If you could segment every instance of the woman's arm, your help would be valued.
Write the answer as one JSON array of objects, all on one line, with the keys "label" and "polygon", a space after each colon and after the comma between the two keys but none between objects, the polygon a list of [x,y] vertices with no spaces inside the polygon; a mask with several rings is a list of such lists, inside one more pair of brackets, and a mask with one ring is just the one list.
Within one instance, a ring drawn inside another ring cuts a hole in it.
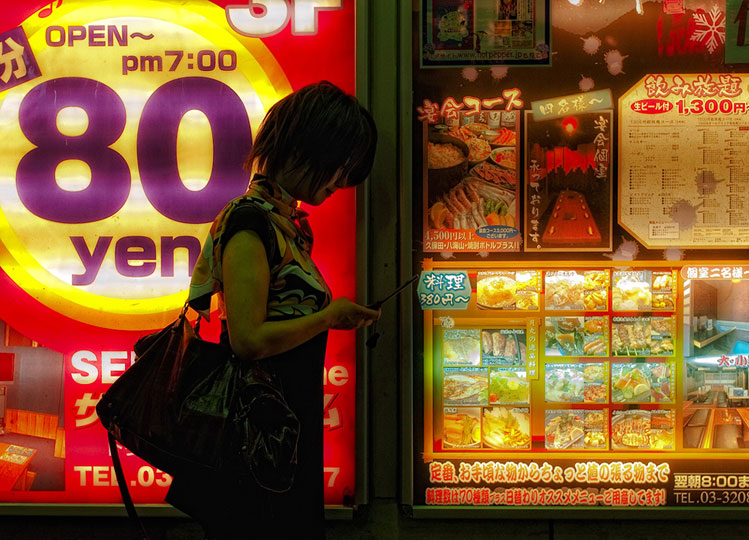
[{"label": "woman's arm", "polygon": [[267,303],[270,281],[270,272],[263,243],[255,232],[244,230],[233,235],[224,250],[222,260],[224,297],[230,343],[233,351],[240,358],[251,360],[261,359],[288,351],[308,341],[320,333],[330,329],[354,329],[369,325],[379,317],[380,312],[368,309],[341,297],[319,312],[283,321],[267,321]]}]

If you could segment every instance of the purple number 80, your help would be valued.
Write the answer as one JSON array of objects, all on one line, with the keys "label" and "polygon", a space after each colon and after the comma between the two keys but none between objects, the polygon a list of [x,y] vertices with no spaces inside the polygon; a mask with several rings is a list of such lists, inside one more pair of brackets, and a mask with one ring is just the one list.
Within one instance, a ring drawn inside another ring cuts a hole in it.
[{"label": "purple number 80", "polygon": [[[28,210],[42,219],[62,223],[90,223],[108,218],[122,208],[129,195],[131,184],[130,168],[124,158],[110,146],[122,135],[126,120],[125,106],[116,92],[103,83],[86,78],[68,77],[46,81],[30,91],[20,104],[19,119],[21,130],[36,147],[23,156],[18,165],[16,180],[19,197]],[[242,101],[229,86],[212,78],[189,77],[171,81],[158,88],[146,102],[138,128],[137,155],[142,184],[147,197],[156,210],[169,219],[185,223],[205,223],[211,221],[226,203],[246,191],[248,180],[242,165],[252,143],[250,122]],[[201,110],[209,120],[213,136],[214,158],[210,179],[203,189],[194,192],[185,187],[179,176],[176,151],[177,133],[183,115],[190,110]],[[55,170],[62,161],[73,159],[87,163],[91,170],[91,181],[85,189],[78,191],[64,190],[55,181]],[[87,113],[89,121],[85,133],[75,136],[61,134],[56,125],[57,114],[65,107],[80,107]]]}]

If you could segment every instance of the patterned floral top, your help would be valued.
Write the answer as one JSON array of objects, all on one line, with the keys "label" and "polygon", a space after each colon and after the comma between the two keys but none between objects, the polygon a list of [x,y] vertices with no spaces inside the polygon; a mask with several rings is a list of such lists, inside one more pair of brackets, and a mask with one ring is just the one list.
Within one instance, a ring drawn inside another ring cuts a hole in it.
[{"label": "patterned floral top", "polygon": [[209,320],[211,298],[215,293],[218,297],[219,317],[225,319],[225,313],[222,288],[222,262],[223,249],[233,235],[240,230],[252,230],[259,235],[266,249],[270,271],[270,284],[267,305],[267,320],[288,319],[310,314],[320,310],[330,302],[331,297],[329,288],[311,258],[313,240],[306,213],[298,208],[298,202],[276,183],[261,175],[255,175],[246,194],[231,201],[213,222],[192,276],[188,304]]}]

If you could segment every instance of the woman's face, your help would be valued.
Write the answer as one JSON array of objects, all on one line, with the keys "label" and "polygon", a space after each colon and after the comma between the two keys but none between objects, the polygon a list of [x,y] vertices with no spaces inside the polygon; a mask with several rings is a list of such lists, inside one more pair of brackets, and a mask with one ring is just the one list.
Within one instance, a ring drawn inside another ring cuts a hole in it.
[{"label": "woman's face", "polygon": [[342,169],[338,169],[331,179],[315,191],[309,185],[307,181],[307,170],[303,168],[298,168],[291,170],[287,170],[275,180],[292,196],[296,199],[313,206],[317,206],[321,204],[336,191],[346,186],[346,182],[347,178],[341,178]]},{"label": "woman's face", "polygon": [[338,169],[329,182],[319,188],[316,192],[309,195],[309,199],[302,198],[303,201],[313,206],[317,206],[321,204],[334,193],[339,189],[345,187],[346,179],[341,177],[342,169]]}]

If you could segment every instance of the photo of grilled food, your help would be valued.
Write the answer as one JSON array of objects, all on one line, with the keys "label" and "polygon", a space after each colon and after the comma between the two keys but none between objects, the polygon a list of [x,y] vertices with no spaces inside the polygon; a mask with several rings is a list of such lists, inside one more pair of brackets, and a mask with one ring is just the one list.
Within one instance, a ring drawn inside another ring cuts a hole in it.
[{"label": "photo of grilled food", "polygon": [[641,319],[622,321],[615,319],[612,324],[611,339],[611,346],[613,354],[619,356],[648,356],[650,353],[651,335],[651,327],[649,319]]},{"label": "photo of grilled food", "polygon": [[484,356],[502,357],[510,359],[515,359],[518,354],[518,343],[515,334],[511,333],[504,333],[499,330],[484,330],[481,332],[482,338],[482,351]]},{"label": "photo of grilled food", "polygon": [[612,419],[611,432],[611,438],[614,448],[629,449],[641,449],[650,447],[650,411],[617,411]]}]

